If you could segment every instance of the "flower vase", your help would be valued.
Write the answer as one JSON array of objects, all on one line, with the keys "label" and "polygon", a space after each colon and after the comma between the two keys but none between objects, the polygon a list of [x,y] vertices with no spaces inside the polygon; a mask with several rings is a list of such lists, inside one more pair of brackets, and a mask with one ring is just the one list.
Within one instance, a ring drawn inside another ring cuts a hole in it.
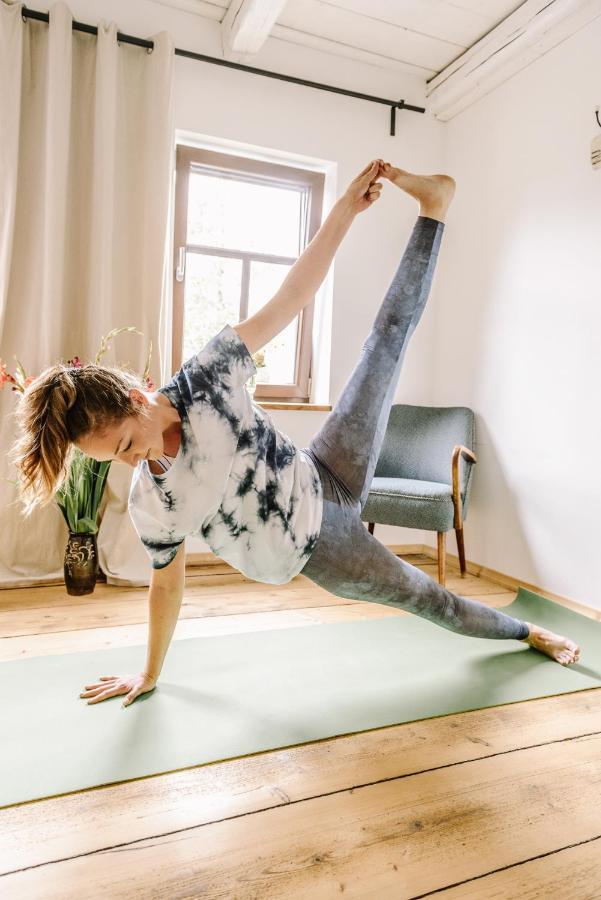
[{"label": "flower vase", "polygon": [[64,577],[68,595],[76,596],[93,593],[98,574],[97,535],[90,533],[69,533],[64,560]]}]

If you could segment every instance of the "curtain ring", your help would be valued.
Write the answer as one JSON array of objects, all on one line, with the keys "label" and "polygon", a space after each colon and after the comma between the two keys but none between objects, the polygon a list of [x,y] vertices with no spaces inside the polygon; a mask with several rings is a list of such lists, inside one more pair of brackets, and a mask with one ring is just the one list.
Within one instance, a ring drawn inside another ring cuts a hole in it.
[{"label": "curtain ring", "polygon": [[601,121],[599,117],[599,107],[597,107],[595,111],[595,114],[597,122],[600,128],[601,128]]}]

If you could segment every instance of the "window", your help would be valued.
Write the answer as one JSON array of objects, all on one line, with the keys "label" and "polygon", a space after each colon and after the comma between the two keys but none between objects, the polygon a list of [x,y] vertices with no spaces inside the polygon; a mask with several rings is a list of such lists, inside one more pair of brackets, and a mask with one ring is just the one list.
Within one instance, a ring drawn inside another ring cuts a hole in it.
[{"label": "window", "polygon": [[[294,263],[320,227],[323,198],[324,174],[316,172],[178,144],[175,211],[172,367],[175,371],[227,324],[234,325],[253,315],[273,297]],[[258,369],[255,399],[306,402],[310,399],[311,353],[314,298],[286,327],[258,352],[264,363]]]}]

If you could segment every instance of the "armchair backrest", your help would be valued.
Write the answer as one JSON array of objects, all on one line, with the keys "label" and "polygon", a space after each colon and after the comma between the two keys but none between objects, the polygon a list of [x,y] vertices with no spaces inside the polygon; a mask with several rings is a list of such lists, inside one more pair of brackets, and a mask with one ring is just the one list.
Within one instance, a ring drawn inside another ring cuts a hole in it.
[{"label": "armchair backrest", "polygon": [[[386,431],[374,475],[378,477],[396,477],[445,483],[451,484],[451,461],[454,446],[460,444],[475,452],[475,416],[472,410],[466,407],[430,407],[401,404],[392,404]],[[460,462],[460,491],[464,494],[472,465],[463,456]]]}]

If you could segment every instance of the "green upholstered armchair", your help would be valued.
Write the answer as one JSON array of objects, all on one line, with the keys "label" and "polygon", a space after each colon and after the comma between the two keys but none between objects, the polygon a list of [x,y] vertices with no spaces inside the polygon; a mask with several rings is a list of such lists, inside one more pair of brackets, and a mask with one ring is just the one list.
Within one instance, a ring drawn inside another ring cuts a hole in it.
[{"label": "green upholstered armchair", "polygon": [[464,407],[430,407],[392,404],[384,438],[367,499],[361,512],[361,519],[368,523],[368,529],[373,535],[375,523],[437,531],[438,538],[438,580],[445,586],[446,532],[455,529],[462,578],[466,573],[463,526],[469,504],[472,481],[473,467],[477,460],[473,450],[475,439],[475,415],[471,409]]}]

